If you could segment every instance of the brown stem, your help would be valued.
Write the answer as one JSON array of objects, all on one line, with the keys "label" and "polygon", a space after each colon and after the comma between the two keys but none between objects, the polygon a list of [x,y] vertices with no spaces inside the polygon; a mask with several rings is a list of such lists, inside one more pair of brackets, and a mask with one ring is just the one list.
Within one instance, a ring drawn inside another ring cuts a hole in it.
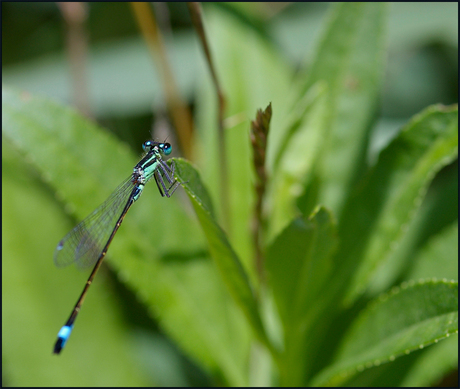
[{"label": "brown stem", "polygon": [[88,94],[88,90],[86,72],[86,65],[88,46],[88,42],[85,24],[87,17],[87,4],[83,2],[58,2],[57,4],[67,24],[67,49],[69,60],[72,82],[75,106],[87,117],[91,117],[91,113]]},{"label": "brown stem", "polygon": [[176,84],[166,52],[161,33],[158,27],[153,13],[149,3],[141,2],[130,2],[140,29],[146,41],[159,71],[161,79],[163,83],[163,89],[165,93],[167,106],[177,133],[180,146],[184,156],[189,159],[192,159],[192,145],[193,125],[192,116],[187,106],[182,100],[176,86]]},{"label": "brown stem", "polygon": [[224,226],[228,229],[230,228],[229,224],[230,220],[229,213],[230,208],[229,205],[228,188],[226,146],[224,128],[225,97],[220,85],[211,55],[210,49],[204,28],[202,14],[201,6],[199,2],[187,2],[192,21],[204,51],[218,99],[218,133],[219,153],[220,187],[222,203],[222,211]]}]

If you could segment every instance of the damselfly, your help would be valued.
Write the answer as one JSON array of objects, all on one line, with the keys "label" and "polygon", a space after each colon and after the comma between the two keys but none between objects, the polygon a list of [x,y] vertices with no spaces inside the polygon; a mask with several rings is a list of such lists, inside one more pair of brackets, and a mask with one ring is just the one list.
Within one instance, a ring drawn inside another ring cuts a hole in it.
[{"label": "damselfly", "polygon": [[55,248],[54,261],[59,268],[74,263],[81,268],[86,268],[95,265],[77,302],[68,320],[58,333],[58,337],[54,347],[54,353],[59,355],[71,333],[76,318],[90,286],[107,252],[109,246],[130,207],[140,196],[146,183],[153,177],[162,196],[170,197],[180,184],[174,177],[175,166],[173,161],[170,166],[162,159],[162,155],[169,155],[172,149],[170,143],[161,143],[150,140],[143,143],[143,148],[146,154],[134,168],[132,175],[119,186],[105,202],[64,237]]}]

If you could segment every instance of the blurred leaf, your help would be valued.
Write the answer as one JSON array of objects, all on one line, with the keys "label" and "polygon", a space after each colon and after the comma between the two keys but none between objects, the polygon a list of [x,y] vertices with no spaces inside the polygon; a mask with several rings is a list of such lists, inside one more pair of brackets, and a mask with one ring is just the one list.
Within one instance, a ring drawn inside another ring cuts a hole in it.
[{"label": "blurred leaf", "polygon": [[338,385],[350,376],[365,369],[393,360],[399,356],[424,347],[448,336],[458,331],[458,282],[429,281],[423,282],[402,283],[401,288],[395,288],[390,294],[382,296],[371,304],[359,315],[354,324],[345,336],[341,347],[333,364],[318,375],[313,381],[313,385]]},{"label": "blurred leaf", "polygon": [[[441,3],[428,2],[418,3],[416,7],[413,3],[401,2],[393,2],[389,7],[389,22],[388,29],[389,43],[388,47],[390,52],[398,51],[408,53],[412,48],[436,41],[440,41],[458,47],[458,3]],[[329,6],[325,3],[292,3],[291,5],[271,19],[269,30],[272,36],[284,53],[290,57],[292,62],[297,63],[304,61],[307,65],[311,61],[312,53],[312,48],[320,33]],[[385,93],[389,92],[386,87]]]},{"label": "blurred leaf", "polygon": [[428,347],[416,350],[408,354],[402,355],[390,363],[384,363],[353,375],[342,384],[342,386],[349,387],[409,387],[440,386],[440,381],[448,374],[455,373],[457,367],[458,355],[458,334],[453,334],[441,341],[436,342]]},{"label": "blurred leaf", "polygon": [[[372,298],[393,286],[405,280],[414,279],[407,273],[412,273],[418,266],[418,261],[413,258],[418,258],[420,250],[439,234],[454,224],[458,225],[458,160],[457,159],[438,172],[429,187],[426,195],[419,209],[415,211],[414,215],[407,225],[407,231],[402,237],[395,250],[388,254],[388,258],[380,264],[369,282],[366,294]],[[440,273],[433,268],[433,272],[424,274],[422,278],[436,277],[441,279]],[[445,267],[441,266],[440,271]]]},{"label": "blurred leaf", "polygon": [[[348,303],[362,292],[378,265],[383,262],[406,230],[404,226],[410,221],[414,214],[414,210],[418,208],[435,173],[457,156],[458,139],[457,120],[458,112],[456,107],[433,106],[427,109],[417,116],[404,128],[400,134],[381,154],[377,165],[364,177],[360,186],[346,206],[343,216],[343,221],[339,226],[341,238],[340,262],[349,273],[353,270],[353,280],[346,297]],[[339,276],[343,283],[348,277],[342,272]]]},{"label": "blurred leaf", "polygon": [[410,370],[401,383],[401,386],[406,387],[422,387],[435,386],[439,385],[439,382],[445,375],[458,368],[458,334],[453,334],[448,338],[437,344],[430,346],[411,368]]},{"label": "blurred leaf", "polygon": [[232,248],[226,237],[224,232],[216,222],[211,212],[211,206],[207,192],[202,183],[198,173],[186,160],[180,159],[175,159],[176,167],[176,175],[180,180],[191,201],[207,239],[212,256],[223,280],[232,296],[245,314],[255,333],[262,342],[268,346],[268,341],[259,313],[259,308],[254,293],[253,289],[239,259]]},{"label": "blurred leaf", "polygon": [[337,242],[335,227],[330,214],[325,208],[319,208],[306,221],[300,218],[295,219],[274,241],[268,249],[266,263],[269,279],[278,308],[284,328],[284,351],[282,361],[283,365],[280,375],[281,385],[297,385],[303,381],[308,350],[304,346],[306,336],[311,325],[318,317],[319,308],[324,304],[321,291],[326,287],[328,277],[332,270],[332,255],[335,250]]},{"label": "blurred leaf", "polygon": [[87,274],[79,274],[72,276],[67,272],[59,272],[53,265],[52,257],[58,236],[71,226],[56,206],[56,202],[34,170],[4,137],[2,144],[2,283],[3,386],[66,386],[71,383],[77,386],[90,386],[100,383],[111,385],[155,385],[155,377],[148,381],[146,372],[138,365],[132,353],[127,352],[130,339],[129,331],[113,291],[102,287],[102,280],[108,281],[106,272],[102,269],[85,304],[84,310],[66,350],[59,356],[52,355],[52,349],[59,329],[64,323],[87,278]]},{"label": "blurred leaf", "polygon": [[[307,186],[306,191],[309,205],[312,201],[307,192],[318,193],[315,203],[323,204],[332,210],[340,218],[342,207],[353,185],[364,170],[370,129],[375,117],[383,74],[386,35],[387,5],[380,3],[342,3],[334,5],[329,15],[327,26],[323,34],[312,65],[297,77],[299,83],[303,83],[299,94],[304,95],[307,90],[320,80],[326,82],[328,94],[327,103],[327,115],[328,121],[324,126],[323,131],[327,141],[323,150],[316,155],[315,170],[312,176],[319,178],[319,187],[314,189]],[[318,182],[313,178],[312,185],[317,186]],[[307,214],[312,209],[306,209],[303,213]]]},{"label": "blurred leaf", "polygon": [[[320,153],[327,137],[325,130],[328,113],[326,100],[328,95],[324,83],[319,83],[314,85],[298,103],[286,120],[285,133],[284,139],[280,142],[277,155],[273,164],[275,170],[269,184],[270,191],[267,202],[267,212],[269,216],[269,222],[268,241],[274,236],[293,219],[298,212],[296,202],[307,180],[310,184],[312,192],[314,178],[311,177],[315,169],[315,159]],[[309,202],[309,212],[303,212],[308,216],[316,204],[316,197]],[[274,141],[271,132],[268,139],[272,142]]]},{"label": "blurred leaf", "polygon": [[[179,205],[179,194],[170,199],[159,197],[155,187],[145,189],[139,205],[132,207],[109,251],[110,265],[117,269],[120,279],[131,287],[139,298],[158,319],[168,334],[174,338],[188,354],[213,371],[219,372],[229,384],[243,385],[246,381],[243,371],[248,344],[248,330],[243,320],[225,294],[210,261],[196,259],[178,267],[177,262],[159,261],[161,255],[172,256],[200,251],[203,246],[198,231]],[[129,150],[106,133],[71,110],[45,99],[3,88],[2,95],[2,121],[3,133],[43,175],[47,183],[56,190],[59,197],[74,206],[79,219],[83,217],[104,199],[101,188],[115,188],[117,183],[129,175],[136,160]],[[55,243],[62,237],[63,233],[54,237]],[[66,352],[71,352],[71,339]],[[113,180],[113,174],[118,176],[117,181]],[[119,170],[126,171],[120,175]]]},{"label": "blurred leaf", "polygon": [[421,45],[425,42],[429,42],[435,40],[444,40],[448,43],[458,45],[458,3],[444,3],[440,4],[431,2],[421,3],[414,7],[414,4],[400,2],[402,3],[392,3],[390,8],[389,41],[394,50],[407,50],[407,47]]},{"label": "blurred leaf", "polygon": [[457,54],[459,49],[449,46],[444,46],[435,40],[426,42],[424,46],[404,48],[402,52],[394,53],[387,69],[386,85],[387,91],[382,102],[382,113],[388,117],[406,117],[420,111],[429,105],[441,103],[447,105],[458,103],[458,86],[453,86],[457,76],[458,62],[457,55],[453,61],[449,55],[450,51]]},{"label": "blurred leaf", "polygon": [[[101,43],[91,46],[88,55],[88,85],[91,108],[94,114],[98,117],[137,115],[152,111],[152,102],[156,105],[161,105],[163,100],[161,85],[152,59],[145,43],[140,37],[120,39],[109,43]],[[68,68],[69,64],[64,52],[50,55],[19,64],[4,66],[2,79],[3,84],[45,95],[66,102],[72,101],[72,86]],[[174,67],[174,73],[181,91],[186,96],[191,96],[196,80],[196,74],[201,63],[197,60],[198,52],[192,34],[175,34],[174,42],[170,42],[169,49],[172,63]]]},{"label": "blurred leaf", "polygon": [[[211,51],[226,101],[224,116],[226,151],[227,155],[229,199],[228,210],[231,222],[223,226],[234,249],[250,278],[255,278],[251,235],[247,232],[250,224],[254,206],[253,171],[251,149],[249,137],[250,121],[260,107],[266,107],[271,101],[273,112],[270,127],[271,136],[279,131],[287,109],[286,98],[291,87],[292,70],[276,50],[255,31],[230,14],[223,12],[210,3],[204,3],[204,11],[206,32],[210,41]],[[221,216],[223,206],[220,191],[219,156],[217,138],[217,97],[207,70],[207,66],[203,65],[202,72],[197,77],[204,82],[197,100],[197,126],[198,132],[196,153],[198,165],[202,173],[203,180],[208,184],[209,191],[216,209],[217,218]],[[269,144],[267,153],[271,153]]]},{"label": "blurred leaf", "polygon": [[[309,341],[304,347],[308,347],[309,355],[314,355],[313,366],[307,365],[305,369],[319,370],[327,366],[328,358],[334,350],[343,330],[347,328],[347,321],[352,320],[352,312],[360,307],[350,307],[350,312],[342,318],[340,312],[343,308],[340,303],[346,297],[343,290],[353,277],[357,276],[358,265],[363,257],[368,240],[373,239],[382,244],[380,253],[375,252],[376,266],[381,263],[389,253],[390,242],[383,243],[389,232],[394,233],[396,238],[400,238],[405,219],[413,216],[411,210],[417,207],[421,200],[413,201],[417,198],[422,199],[427,186],[434,175],[443,165],[448,163],[455,157],[457,140],[456,121],[456,108],[432,107],[416,117],[382,154],[379,162],[363,180],[361,186],[357,188],[356,193],[346,206],[342,221],[339,225],[340,242],[338,251],[334,258],[334,272],[328,288],[324,290],[321,318],[313,327],[308,337]],[[381,219],[382,228],[393,228],[384,233],[375,229]],[[389,206],[396,207],[398,200],[402,203],[393,211]],[[368,211],[374,208],[374,213]]]},{"label": "blurred leaf", "polygon": [[298,64],[303,62],[308,63],[311,61],[314,44],[318,41],[318,37],[325,20],[325,16],[329,8],[329,4],[322,2],[304,2],[302,3],[292,3],[284,10],[271,19],[270,24],[270,32],[283,54],[289,57],[292,63]]},{"label": "blurred leaf", "polygon": [[[349,377],[340,385],[346,387],[400,387],[405,375],[409,372],[416,362],[425,352],[437,347],[439,344],[433,344],[435,345],[400,356],[390,363],[385,363],[365,369]],[[448,339],[438,343],[441,344],[449,340]]]},{"label": "blurred leaf", "polygon": [[435,277],[441,279],[454,280],[458,280],[458,222],[449,226],[429,240],[419,253],[417,258],[414,261],[414,265],[411,272],[404,277],[408,280],[412,279],[416,280],[420,278]]}]

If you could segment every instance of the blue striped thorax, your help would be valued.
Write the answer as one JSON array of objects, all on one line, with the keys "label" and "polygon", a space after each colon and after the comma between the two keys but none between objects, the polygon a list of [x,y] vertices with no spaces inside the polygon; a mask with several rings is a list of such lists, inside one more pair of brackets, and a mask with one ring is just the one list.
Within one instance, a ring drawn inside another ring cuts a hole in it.
[{"label": "blue striped thorax", "polygon": [[137,190],[134,194],[134,198],[135,202],[139,198],[146,183],[151,179],[158,167],[158,166],[162,160],[162,155],[170,155],[172,148],[169,143],[157,142],[150,140],[145,142],[142,147],[147,153],[134,168],[132,179],[137,186]]}]

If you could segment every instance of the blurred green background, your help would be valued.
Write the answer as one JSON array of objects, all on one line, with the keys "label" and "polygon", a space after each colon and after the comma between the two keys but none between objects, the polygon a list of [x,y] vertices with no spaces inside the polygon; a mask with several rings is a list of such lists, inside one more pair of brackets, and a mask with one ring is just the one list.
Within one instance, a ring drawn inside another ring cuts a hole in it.
[{"label": "blurred green background", "polygon": [[[84,314],[102,327],[94,329],[94,336],[102,337],[93,344],[110,344],[117,335],[124,351],[123,367],[92,357],[90,349],[82,348],[75,352],[87,357],[85,372],[75,369],[72,376],[59,376],[59,365],[71,363],[65,351],[61,357],[51,357],[51,349],[57,332],[67,316],[88,275],[72,270],[54,269],[52,257],[55,244],[75,224],[76,220],[58,225],[47,220],[63,220],[54,193],[47,187],[39,173],[18,162],[20,155],[4,141],[2,173],[14,171],[17,179],[1,183],[9,194],[2,197],[2,311],[3,317],[2,380],[4,386],[37,385],[213,385],[216,381],[193,362],[169,339],[133,295],[106,265],[102,268],[85,304]],[[139,153],[141,144],[164,117],[165,104],[161,83],[155,65],[137,26],[131,7],[128,3],[87,3],[83,34],[87,40],[87,54],[84,83],[87,99],[85,103],[93,119]],[[369,159],[374,162],[377,154],[408,119],[430,104],[439,103],[447,105],[458,102],[458,3],[394,3],[390,8],[388,54],[380,116],[372,136]],[[69,28],[57,3],[24,3],[2,2],[2,83],[75,106],[75,97],[68,48]],[[218,9],[256,32],[294,72],[308,64],[329,6],[325,3],[204,3],[203,8],[206,22],[206,13]],[[156,3],[153,8],[165,36],[165,43],[180,92],[193,112],[203,80],[199,77],[207,68],[185,3]],[[21,217],[37,227],[37,234],[21,237],[25,245],[11,245],[8,236],[21,236],[22,231],[3,221]],[[20,332],[37,325],[48,330],[34,344]],[[121,323],[108,336],[102,328],[112,321]],[[81,340],[75,332],[72,341],[76,348]],[[446,175],[456,169],[456,163],[444,169]],[[101,350],[105,353],[120,353],[120,348]],[[29,270],[29,278],[20,274],[25,265]],[[85,382],[85,377],[99,376],[99,383],[90,378]],[[29,291],[41,291],[31,299]],[[85,326],[84,318],[79,318],[78,325]],[[456,208],[451,212],[454,219],[458,213]],[[114,188],[103,188],[104,195]]]}]

